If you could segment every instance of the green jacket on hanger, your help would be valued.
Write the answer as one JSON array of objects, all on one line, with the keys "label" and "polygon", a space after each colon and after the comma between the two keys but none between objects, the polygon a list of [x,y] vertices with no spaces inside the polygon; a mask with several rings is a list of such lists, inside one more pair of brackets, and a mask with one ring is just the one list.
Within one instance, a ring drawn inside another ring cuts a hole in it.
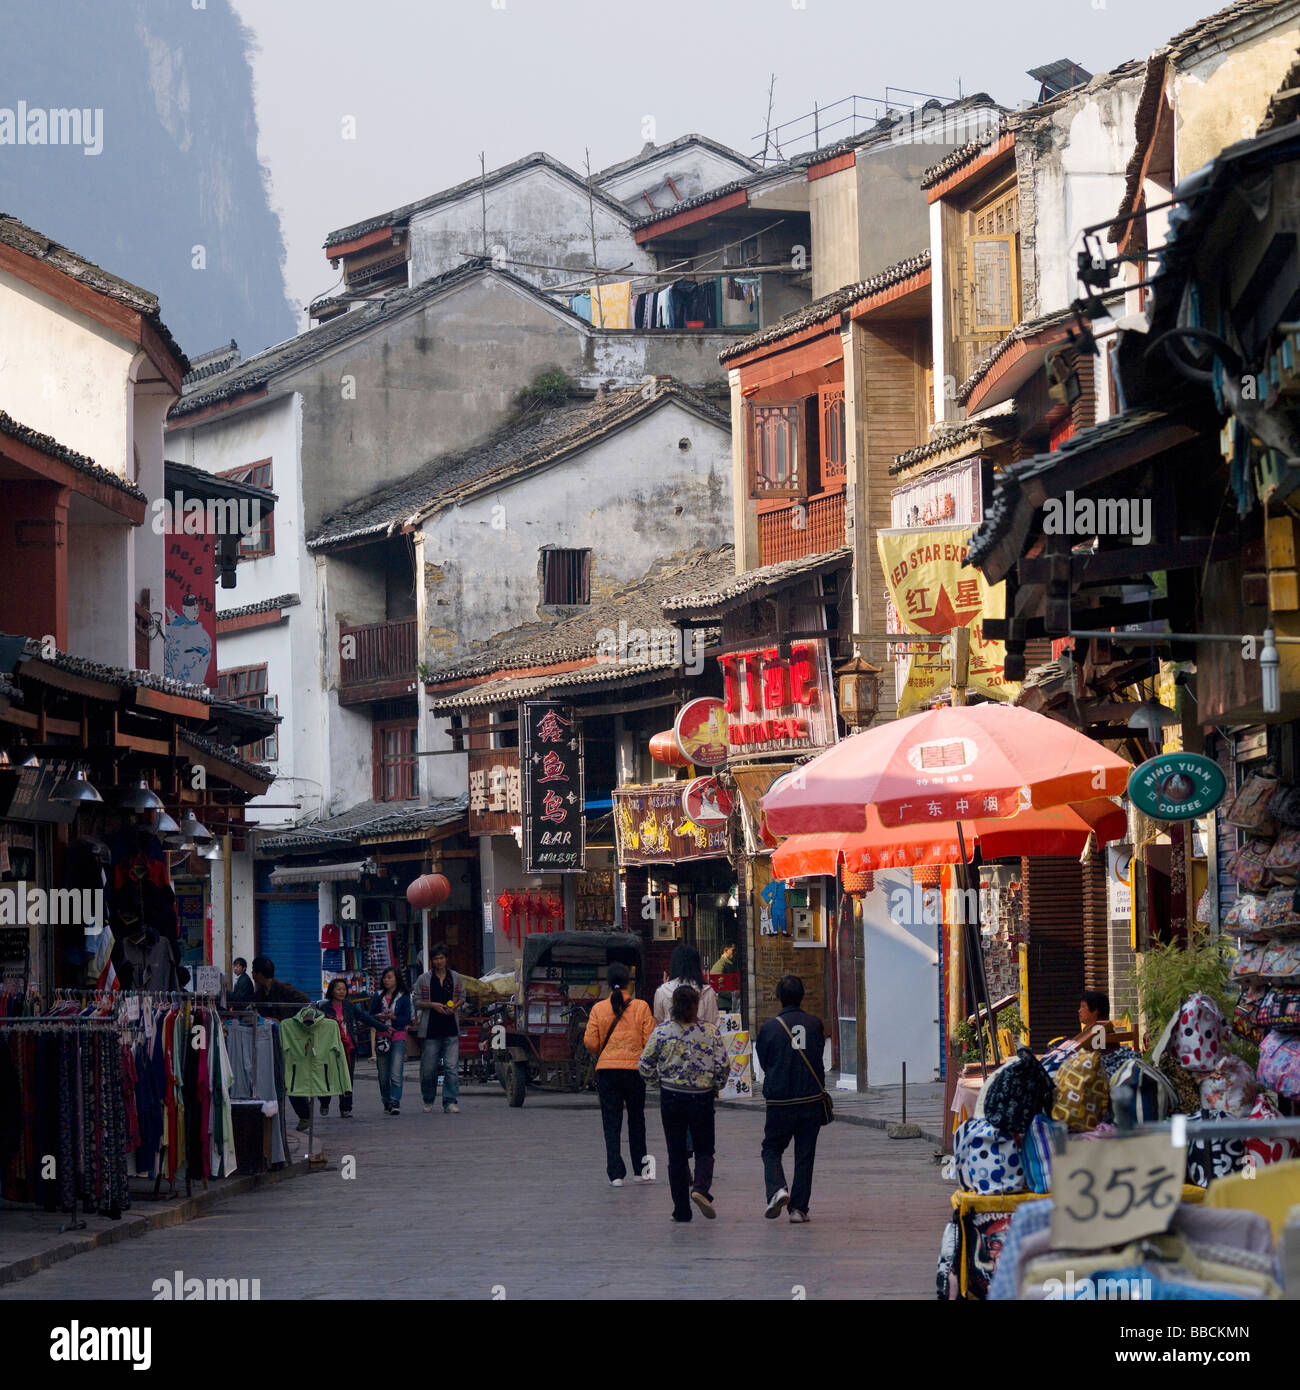
[{"label": "green jacket on hanger", "polygon": [[279,1030],[285,1070],[286,1094],[293,1096],[320,1097],[338,1095],[352,1089],[343,1043],[338,1024],[324,1015],[314,1006],[308,1006],[293,1017],[280,1022]]}]

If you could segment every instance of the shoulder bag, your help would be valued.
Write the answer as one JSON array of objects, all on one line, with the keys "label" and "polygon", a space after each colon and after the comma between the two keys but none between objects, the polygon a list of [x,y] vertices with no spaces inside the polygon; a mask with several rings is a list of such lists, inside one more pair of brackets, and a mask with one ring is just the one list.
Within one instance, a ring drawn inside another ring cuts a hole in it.
[{"label": "shoulder bag", "polygon": [[[791,1042],[792,1049],[798,1053],[819,1087],[819,1095],[807,1099],[821,1101],[821,1117],[820,1122],[823,1127],[834,1121],[833,1101],[811,1064],[804,1049],[794,1047],[792,1030],[778,1015],[776,1020],[786,1032]],[[804,1098],[800,1098],[801,1104]]]}]

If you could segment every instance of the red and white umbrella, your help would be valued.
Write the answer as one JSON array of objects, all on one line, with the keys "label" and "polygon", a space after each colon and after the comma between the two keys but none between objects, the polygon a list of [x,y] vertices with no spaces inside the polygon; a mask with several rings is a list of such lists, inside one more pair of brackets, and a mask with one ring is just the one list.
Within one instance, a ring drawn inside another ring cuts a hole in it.
[{"label": "red and white umbrella", "polygon": [[768,827],[778,836],[815,832],[865,832],[868,806],[874,808],[883,827],[933,822],[999,819],[1016,815],[1022,807],[1022,788],[1031,807],[1041,809],[1123,794],[1132,765],[1096,741],[1062,723],[1020,707],[993,702],[967,706],[943,706],[855,734],[777,781],[761,800]]}]

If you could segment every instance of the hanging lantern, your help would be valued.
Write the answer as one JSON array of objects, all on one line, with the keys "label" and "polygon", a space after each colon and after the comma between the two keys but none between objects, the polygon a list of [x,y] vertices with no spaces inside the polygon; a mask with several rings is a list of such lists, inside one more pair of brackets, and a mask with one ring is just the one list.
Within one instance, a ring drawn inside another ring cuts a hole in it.
[{"label": "hanging lantern", "polygon": [[654,761],[668,767],[684,767],[689,765],[689,760],[677,745],[674,730],[670,729],[656,734],[649,739],[649,752]]},{"label": "hanging lantern", "polygon": [[874,873],[870,870],[851,871],[846,865],[841,865],[841,880],[845,893],[854,897],[860,897],[874,890]]},{"label": "hanging lantern", "polygon": [[512,892],[506,890],[496,898],[496,903],[502,914],[502,928],[508,942],[513,943],[512,931],[519,900]]},{"label": "hanging lantern", "polygon": [[879,706],[881,669],[858,655],[838,666],[836,673],[839,713],[844,722],[852,728],[866,728],[875,719]]},{"label": "hanging lantern", "polygon": [[450,883],[442,874],[427,874],[419,877],[409,884],[406,890],[406,897],[411,906],[419,910],[430,909],[447,900],[450,894]]},{"label": "hanging lantern", "polygon": [[940,886],[941,880],[941,870],[938,864],[919,864],[914,866],[912,871],[914,882],[924,888],[936,888]]},{"label": "hanging lantern", "polygon": [[544,899],[544,910],[549,923],[547,930],[551,932],[562,930],[564,910],[562,900],[553,894],[547,894]]}]

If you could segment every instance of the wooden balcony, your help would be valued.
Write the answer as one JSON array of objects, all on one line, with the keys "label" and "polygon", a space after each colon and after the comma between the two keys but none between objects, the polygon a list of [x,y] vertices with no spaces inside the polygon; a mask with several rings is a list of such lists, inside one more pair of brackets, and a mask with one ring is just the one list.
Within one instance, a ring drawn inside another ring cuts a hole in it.
[{"label": "wooden balcony", "polygon": [[766,565],[833,551],[845,546],[845,492],[841,490],[758,514],[760,565]]},{"label": "wooden balcony", "polygon": [[350,626],[339,624],[340,673],[338,695],[339,703],[346,705],[397,698],[411,693],[417,678],[417,623],[415,618]]}]

